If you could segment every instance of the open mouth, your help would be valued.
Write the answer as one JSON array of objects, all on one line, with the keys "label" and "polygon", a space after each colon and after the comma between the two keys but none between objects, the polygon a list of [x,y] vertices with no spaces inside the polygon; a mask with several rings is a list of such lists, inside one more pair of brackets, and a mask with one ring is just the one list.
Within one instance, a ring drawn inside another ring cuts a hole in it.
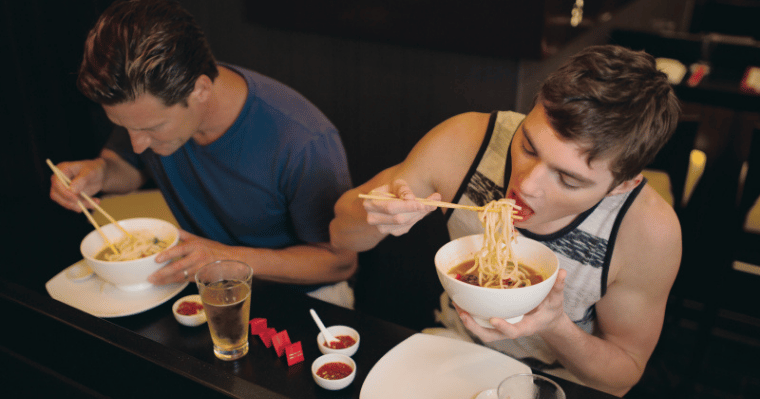
[{"label": "open mouth", "polygon": [[507,198],[515,200],[517,206],[518,206],[522,209],[516,210],[516,215],[522,218],[522,220],[518,220],[515,222],[523,222],[527,220],[531,216],[535,213],[529,205],[523,201],[515,191],[510,191],[507,196]]}]

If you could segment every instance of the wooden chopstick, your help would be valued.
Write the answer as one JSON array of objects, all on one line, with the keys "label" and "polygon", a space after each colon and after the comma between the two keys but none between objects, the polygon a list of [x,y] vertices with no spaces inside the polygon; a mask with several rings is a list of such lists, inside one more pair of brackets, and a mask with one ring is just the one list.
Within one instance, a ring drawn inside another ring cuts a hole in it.
[{"label": "wooden chopstick", "polygon": [[[90,196],[83,192],[78,193],[84,198],[97,210],[103,215],[112,223],[118,227],[125,235],[131,239],[132,235],[125,229],[109,214],[93,200]],[[70,187],[71,181],[63,172],[59,169],[48,159],[46,161],[50,167],[59,179],[66,187]]]},{"label": "wooden chopstick", "polygon": [[[423,198],[415,198],[415,200],[423,204],[446,208],[462,209],[481,212],[485,211],[485,207],[470,206],[439,201],[428,200]],[[363,194],[358,194],[358,198],[378,200],[402,200],[392,194],[382,192],[383,195]],[[516,215],[513,215],[513,219],[523,219]],[[514,206],[515,209],[521,209],[520,207]],[[498,212],[498,210],[490,210],[493,212]]]},{"label": "wooden chopstick", "polygon": [[[121,254],[118,250],[108,238],[102,230],[88,210],[81,201],[82,200],[77,200],[77,203],[90,222],[95,228],[99,233],[103,239],[116,255]],[[49,159],[47,161],[54,173],[61,183],[68,188],[70,187],[70,180],[56,167],[52,163]]]}]

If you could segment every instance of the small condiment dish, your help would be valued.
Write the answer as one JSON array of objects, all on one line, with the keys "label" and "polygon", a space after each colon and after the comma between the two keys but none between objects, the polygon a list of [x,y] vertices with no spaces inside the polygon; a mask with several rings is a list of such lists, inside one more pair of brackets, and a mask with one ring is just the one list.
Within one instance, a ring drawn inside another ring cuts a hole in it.
[{"label": "small condiment dish", "polygon": [[201,305],[202,306],[200,295],[189,295],[179,299],[172,305],[172,311],[175,318],[181,324],[192,327],[199,326],[207,321],[207,317],[204,309],[198,310],[195,314],[185,315],[178,312],[180,305],[184,302],[188,302]]},{"label": "small condiment dish", "polygon": [[[312,374],[315,381],[318,385],[325,389],[332,390],[337,390],[345,388],[353,382],[356,374],[356,365],[352,358],[344,355],[332,353],[323,355],[316,359],[312,364]],[[339,379],[328,379],[320,377],[318,374],[319,369],[329,363],[342,363],[349,366],[352,369],[349,375]]]},{"label": "small condiment dish", "polygon": [[325,345],[326,341],[323,333],[321,331],[317,337],[317,343],[320,351],[324,354],[339,354],[347,356],[353,356],[358,350],[360,342],[360,334],[354,329],[347,326],[338,325],[329,327],[327,329],[331,334],[337,338],[345,336],[351,337],[355,342],[351,345],[345,348],[339,349],[334,349]]}]

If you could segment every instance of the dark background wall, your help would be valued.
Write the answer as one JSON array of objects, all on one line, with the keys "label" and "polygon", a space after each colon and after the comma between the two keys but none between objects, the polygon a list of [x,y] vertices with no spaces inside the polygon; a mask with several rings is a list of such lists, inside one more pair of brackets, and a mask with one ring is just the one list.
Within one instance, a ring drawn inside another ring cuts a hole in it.
[{"label": "dark background wall", "polygon": [[[584,27],[571,35],[572,43],[549,37],[537,58],[529,59],[503,51],[481,51],[485,48],[509,49],[515,41],[537,42],[528,16],[486,6],[465,8],[460,19],[438,28],[465,35],[487,19],[477,17],[488,12],[503,12],[510,22],[527,26],[508,37],[492,35],[478,38],[477,51],[448,48],[445,41],[434,47],[405,42],[403,33],[392,40],[372,39],[288,29],[252,21],[266,21],[253,1],[236,0],[224,1],[180,0],[205,29],[217,59],[250,68],[288,84],[314,102],[340,128],[354,183],[359,185],[387,166],[400,162],[424,133],[445,119],[462,112],[513,109],[526,113],[538,82],[568,56],[586,45],[606,42],[608,32],[616,26],[658,24],[677,29],[685,3],[650,0],[606,2],[625,5],[617,14],[589,7]],[[86,33],[111,0],[87,0],[68,2],[38,0],[0,1],[2,29],[0,44],[3,56],[2,131],[6,139],[0,150],[2,185],[2,225],[11,239],[3,242],[6,275],[44,293],[44,283],[62,269],[80,259],[78,243],[91,228],[82,215],[64,210],[48,199],[50,172],[44,162],[48,158],[55,162],[95,157],[108,134],[101,110],[78,93],[74,84]],[[361,255],[361,266],[357,281],[357,306],[369,312],[418,329],[430,324],[440,288],[432,265],[433,253],[448,239],[440,215],[432,215],[407,236],[385,240],[377,249]],[[566,24],[569,11],[562,17],[538,21],[542,24]]]}]

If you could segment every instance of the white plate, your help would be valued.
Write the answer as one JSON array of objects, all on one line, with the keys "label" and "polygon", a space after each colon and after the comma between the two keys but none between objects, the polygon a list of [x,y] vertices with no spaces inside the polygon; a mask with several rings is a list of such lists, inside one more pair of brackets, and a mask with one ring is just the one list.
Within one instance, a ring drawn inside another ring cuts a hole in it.
[{"label": "white plate", "polygon": [[497,394],[497,390],[495,389],[490,389],[483,391],[477,395],[475,399],[498,399]]},{"label": "white plate", "polygon": [[364,382],[360,394],[361,399],[399,398],[432,399],[472,399],[483,391],[495,388],[502,380],[511,375],[521,373],[531,373],[531,369],[526,365],[508,356],[480,345],[440,336],[419,333],[408,338],[384,355],[372,369]]},{"label": "white plate", "polygon": [[119,290],[113,285],[104,281],[96,275],[83,279],[75,279],[69,278],[76,273],[67,273],[68,271],[77,270],[84,265],[84,259],[62,271],[46,283],[46,289],[52,298],[95,316],[105,318],[127,316],[143,312],[164,303],[180,292],[187,286],[188,282],[171,284],[163,286],[153,286],[145,290],[130,292]]}]

